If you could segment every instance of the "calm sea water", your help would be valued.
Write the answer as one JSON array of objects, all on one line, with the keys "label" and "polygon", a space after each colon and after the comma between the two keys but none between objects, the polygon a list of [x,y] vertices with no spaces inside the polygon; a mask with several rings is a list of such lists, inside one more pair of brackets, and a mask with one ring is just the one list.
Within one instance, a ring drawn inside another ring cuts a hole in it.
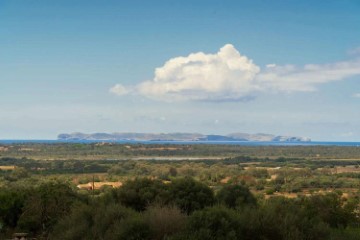
[{"label": "calm sea water", "polygon": [[72,141],[52,140],[0,140],[0,144],[5,145],[11,144],[38,143],[48,144],[69,143],[78,143],[89,144],[93,143],[104,142],[122,144],[197,144],[220,145],[232,145],[255,146],[353,146],[360,147],[360,142],[322,142],[318,141],[306,142],[266,142],[244,141],[132,141],[128,140],[112,141],[90,140],[76,140]]}]

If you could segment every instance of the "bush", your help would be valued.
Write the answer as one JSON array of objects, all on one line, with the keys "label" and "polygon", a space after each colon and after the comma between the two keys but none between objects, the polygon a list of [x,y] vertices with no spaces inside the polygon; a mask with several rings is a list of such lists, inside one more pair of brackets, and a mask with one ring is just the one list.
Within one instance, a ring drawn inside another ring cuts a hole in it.
[{"label": "bush", "polygon": [[329,193],[325,195],[314,195],[309,198],[304,198],[304,206],[307,210],[308,215],[311,217],[317,216],[319,217],[332,228],[346,228],[351,221],[356,221],[356,217],[355,210],[357,206],[358,202],[351,202],[345,204],[339,195],[335,193]]},{"label": "bush", "polygon": [[151,239],[151,233],[149,225],[141,218],[140,214],[133,210],[114,203],[109,204],[101,202],[97,202],[90,205],[83,204],[75,207],[73,212],[67,217],[61,220],[55,227],[50,239],[69,240],[77,239],[81,240],[96,239],[119,240],[126,239]]},{"label": "bush", "polygon": [[114,226],[114,227],[113,231],[109,231],[105,237],[104,239],[125,240],[148,240],[152,239],[152,235],[151,230],[149,226],[145,221],[144,219],[139,216],[135,217],[131,218],[125,219]]},{"label": "bush", "polygon": [[161,203],[162,204],[167,203],[168,199],[168,193],[167,186],[158,180],[153,180],[145,178],[137,179],[128,181],[120,188],[112,190],[112,196],[116,202],[118,202],[127,207],[129,207],[137,211],[143,211],[150,205],[155,202]]},{"label": "bush", "polygon": [[71,189],[69,185],[61,183],[55,182],[48,182],[50,183],[45,183],[34,189],[33,191],[27,199],[24,204],[23,213],[20,218],[18,222],[18,227],[23,231],[34,233],[40,233],[46,236],[54,225],[58,222],[57,221],[67,215],[70,211],[72,204],[76,202],[79,198],[75,192]]},{"label": "bush", "polygon": [[270,188],[265,191],[265,192],[267,195],[271,195],[275,193],[275,189],[274,188]]},{"label": "bush", "polygon": [[250,192],[248,187],[240,185],[228,185],[224,187],[218,192],[217,196],[218,202],[230,208],[240,208],[246,206],[256,206],[256,199],[251,192]]},{"label": "bush", "polygon": [[191,178],[184,178],[180,179],[175,179],[169,186],[170,201],[179,207],[185,213],[189,214],[196,210],[202,209],[207,206],[211,206],[214,202],[214,195],[212,190],[206,185],[196,181]]},{"label": "bush", "polygon": [[182,231],[186,224],[187,216],[181,212],[179,208],[172,206],[153,206],[148,208],[144,214],[144,218],[150,227],[153,233],[153,240],[160,240],[165,239],[173,235]]},{"label": "bush", "polygon": [[18,220],[22,213],[22,209],[23,207],[28,193],[22,189],[9,189],[5,188],[7,189],[0,189],[0,232],[4,231],[6,229],[11,228],[9,229],[14,229],[17,225]]},{"label": "bush", "polygon": [[283,239],[300,240],[304,239],[313,240],[317,240],[328,239],[329,230],[326,224],[319,218],[315,216],[311,217],[307,216],[307,209],[303,207],[300,201],[296,200],[287,199],[280,197],[273,197],[266,201],[264,205],[260,209],[258,215],[259,220],[257,222],[261,223],[254,235],[263,235],[264,239]]},{"label": "bush", "polygon": [[221,240],[226,239],[231,240],[242,239],[241,229],[240,222],[238,221],[236,213],[232,210],[222,207],[214,207],[210,208],[206,208],[206,209],[194,212],[189,218],[186,229],[183,239],[204,240]]}]

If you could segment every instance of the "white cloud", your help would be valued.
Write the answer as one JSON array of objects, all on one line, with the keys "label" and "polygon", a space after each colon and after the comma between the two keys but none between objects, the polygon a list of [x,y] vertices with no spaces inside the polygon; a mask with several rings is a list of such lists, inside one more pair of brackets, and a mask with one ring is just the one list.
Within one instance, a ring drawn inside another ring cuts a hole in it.
[{"label": "white cloud", "polygon": [[345,80],[346,78],[360,74],[360,60],[354,60],[352,61],[347,61],[330,64],[321,65],[309,64],[302,67],[297,67],[293,65],[277,66],[266,69],[255,77],[260,85],[265,89],[290,92],[301,91],[315,91],[317,85],[327,83],[333,81]]},{"label": "white cloud", "polygon": [[153,80],[144,82],[137,86],[137,92],[145,96],[156,99],[167,100],[221,100],[242,98],[257,90],[257,86],[253,82],[256,75],[261,70],[253,62],[246,57],[241,55],[233,46],[228,44],[221,48],[217,54],[194,53],[186,57],[179,57],[171,59],[165,63],[163,67],[155,69],[155,76]]},{"label": "white cloud", "polygon": [[343,137],[350,137],[354,135],[354,133],[350,131],[351,132],[346,132],[341,134],[340,136]]},{"label": "white cloud", "polygon": [[267,64],[266,66],[267,68],[271,68],[276,67],[276,64]]},{"label": "white cloud", "polygon": [[149,98],[168,101],[185,100],[216,101],[237,101],[249,99],[261,92],[269,91],[274,92],[314,91],[318,85],[333,81],[339,81],[355,75],[360,75],[360,60],[352,60],[330,64],[319,65],[309,64],[302,67],[291,65],[279,66],[275,64],[268,64],[265,69],[261,70],[252,60],[240,54],[233,45],[228,44],[223,47],[215,54],[207,54],[200,52],[191,54],[186,57],[178,57],[170,59],[161,67],[155,70],[155,75],[153,80],[145,81],[135,86],[127,88],[119,84],[110,89],[111,92],[119,95],[123,95],[131,92],[145,96]]},{"label": "white cloud", "polygon": [[352,97],[356,98],[360,98],[360,93],[356,93],[352,95],[354,96]]},{"label": "white cloud", "polygon": [[116,84],[116,85],[111,88],[110,88],[109,92],[110,92],[114,94],[119,95],[119,96],[128,94],[130,91],[129,89],[120,84]]}]

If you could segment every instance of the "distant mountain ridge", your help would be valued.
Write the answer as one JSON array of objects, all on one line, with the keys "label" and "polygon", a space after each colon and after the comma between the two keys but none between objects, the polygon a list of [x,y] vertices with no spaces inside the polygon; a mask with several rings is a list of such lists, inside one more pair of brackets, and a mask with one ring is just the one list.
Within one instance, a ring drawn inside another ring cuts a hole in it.
[{"label": "distant mountain ridge", "polygon": [[58,135],[58,140],[66,140],[70,141],[79,140],[90,140],[113,141],[125,140],[142,141],[252,141],[275,142],[309,142],[312,140],[306,137],[288,136],[284,136],[269,134],[259,133],[255,134],[241,133],[233,133],[226,135],[207,135],[196,133],[130,133],[99,133],[87,134],[78,132],[69,134],[65,133]]}]

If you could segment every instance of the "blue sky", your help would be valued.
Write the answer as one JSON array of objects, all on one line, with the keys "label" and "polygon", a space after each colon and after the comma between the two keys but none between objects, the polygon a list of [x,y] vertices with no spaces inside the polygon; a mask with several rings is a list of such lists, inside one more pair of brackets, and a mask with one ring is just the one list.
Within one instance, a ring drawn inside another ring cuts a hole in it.
[{"label": "blue sky", "polygon": [[0,139],[54,139],[59,132],[196,132],[212,134],[224,134],[233,132],[264,133],[304,136],[317,140],[344,141],[360,141],[360,2],[356,0],[330,1],[221,1],[217,0],[191,1],[97,1],[1,0],[0,5]]}]

